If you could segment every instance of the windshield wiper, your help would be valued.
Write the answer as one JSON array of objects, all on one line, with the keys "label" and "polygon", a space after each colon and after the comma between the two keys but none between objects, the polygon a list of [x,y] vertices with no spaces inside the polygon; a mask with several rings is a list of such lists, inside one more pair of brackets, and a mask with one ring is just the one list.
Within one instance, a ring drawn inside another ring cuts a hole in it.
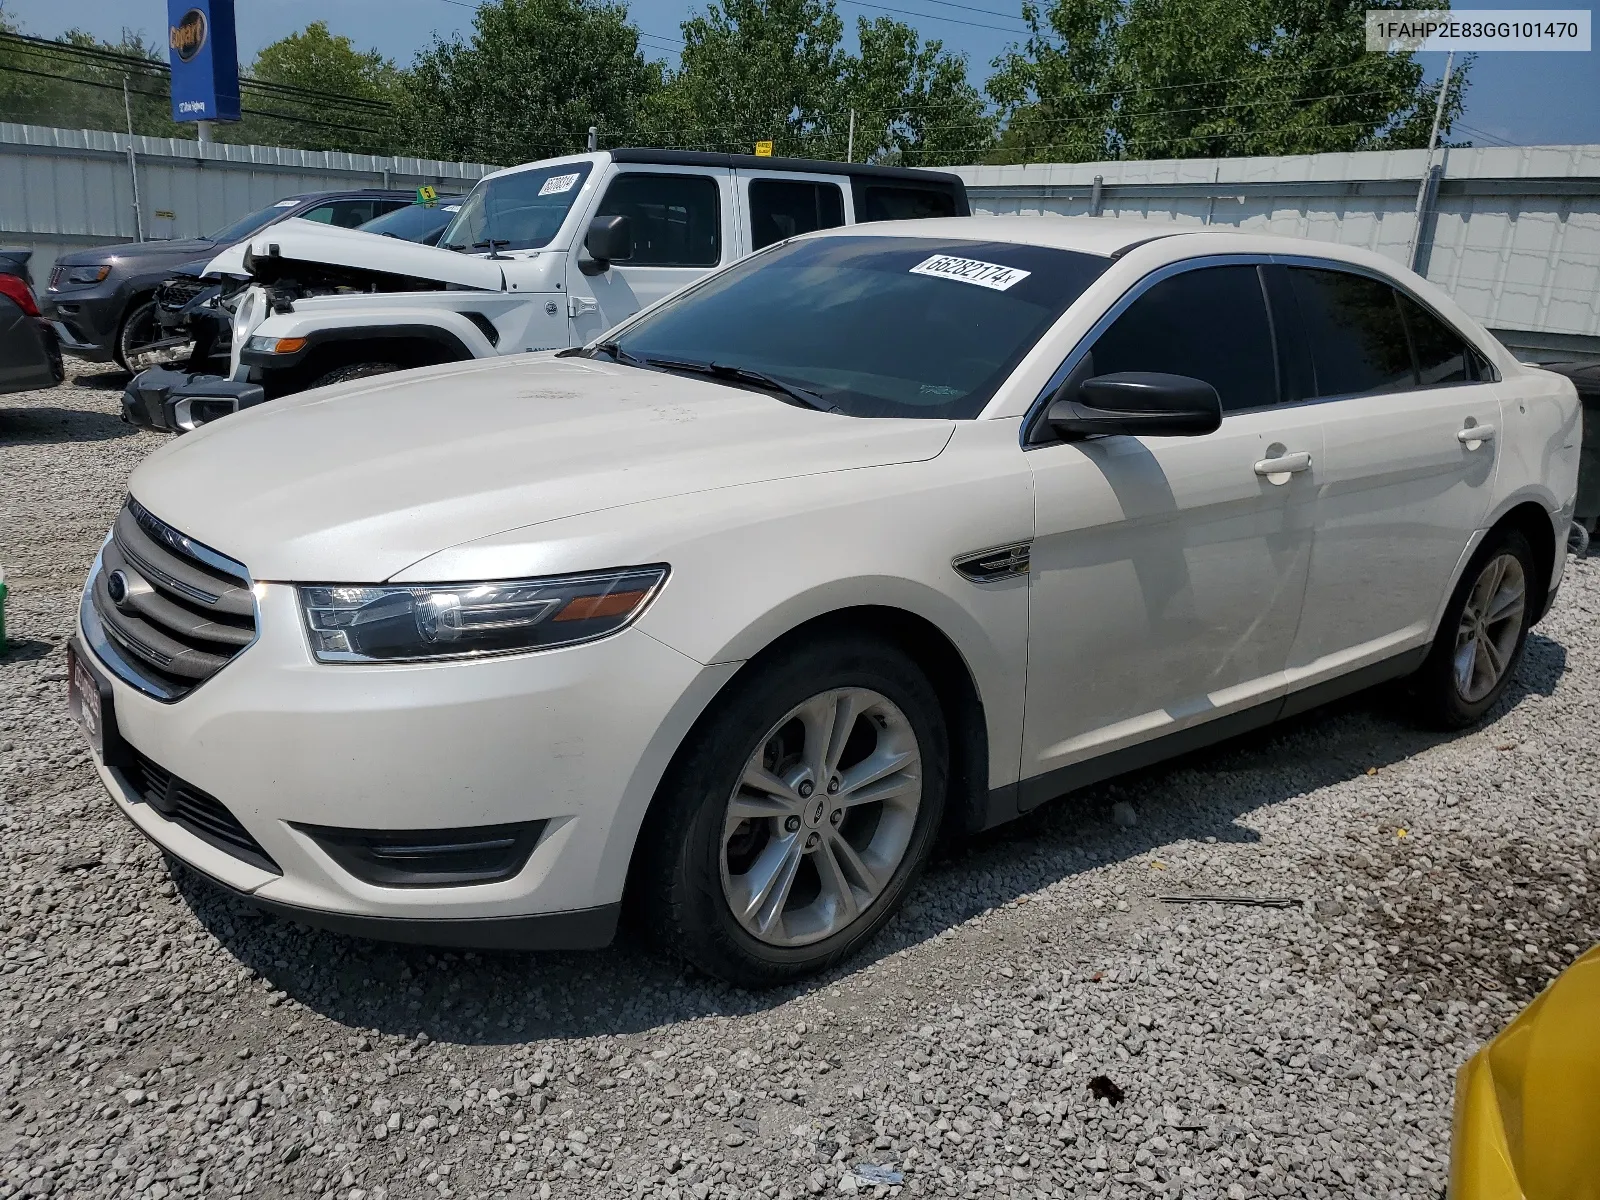
[{"label": "windshield wiper", "polygon": [[603,353],[611,357],[613,361],[619,364],[638,367],[645,367],[646,363],[621,348],[619,343],[613,340],[598,343],[586,349],[580,349],[574,352],[573,356],[582,355],[586,357],[592,357],[597,353]]},{"label": "windshield wiper", "polygon": [[824,412],[836,413],[841,411],[837,405],[832,404],[817,394],[754,369],[728,364],[713,362],[706,363],[662,358],[645,358],[644,365],[666,370],[677,370],[707,375],[716,378],[749,384],[784,397],[792,403]]},{"label": "windshield wiper", "polygon": [[489,239],[472,243],[472,249],[487,249],[491,252],[485,257],[494,260],[498,260],[510,257],[499,253],[499,249],[510,245],[509,239]]}]

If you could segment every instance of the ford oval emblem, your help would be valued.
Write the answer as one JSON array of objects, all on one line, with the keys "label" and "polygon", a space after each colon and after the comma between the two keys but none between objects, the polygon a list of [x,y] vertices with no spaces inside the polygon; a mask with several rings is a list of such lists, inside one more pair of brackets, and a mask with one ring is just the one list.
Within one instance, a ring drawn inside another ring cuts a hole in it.
[{"label": "ford oval emblem", "polygon": [[129,594],[129,587],[127,577],[122,570],[114,570],[109,575],[106,582],[107,592],[111,600],[119,606],[126,600]]}]

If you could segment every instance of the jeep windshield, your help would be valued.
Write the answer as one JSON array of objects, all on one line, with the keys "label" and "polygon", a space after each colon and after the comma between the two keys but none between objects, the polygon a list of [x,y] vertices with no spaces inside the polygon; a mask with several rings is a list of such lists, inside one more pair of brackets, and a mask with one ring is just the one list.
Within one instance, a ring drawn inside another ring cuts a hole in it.
[{"label": "jeep windshield", "polygon": [[1032,245],[925,237],[839,234],[793,241],[746,259],[645,313],[587,352],[644,368],[698,374],[736,386],[801,389],[803,403],[857,417],[974,418],[1053,322],[1112,264],[1107,257]]},{"label": "jeep windshield", "polygon": [[586,161],[514,172],[485,179],[474,188],[438,242],[442,248],[469,253],[542,248],[556,235],[593,165]]}]

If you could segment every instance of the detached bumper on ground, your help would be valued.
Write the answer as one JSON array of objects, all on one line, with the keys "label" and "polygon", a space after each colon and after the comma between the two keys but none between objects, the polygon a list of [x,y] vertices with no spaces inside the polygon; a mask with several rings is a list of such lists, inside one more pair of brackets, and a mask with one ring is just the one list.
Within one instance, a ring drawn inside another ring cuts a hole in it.
[{"label": "detached bumper on ground", "polygon": [[143,427],[173,432],[186,432],[215,419],[264,402],[266,395],[261,385],[234,381],[215,375],[153,367],[141,372],[130,381],[123,393],[123,415],[125,420]]}]

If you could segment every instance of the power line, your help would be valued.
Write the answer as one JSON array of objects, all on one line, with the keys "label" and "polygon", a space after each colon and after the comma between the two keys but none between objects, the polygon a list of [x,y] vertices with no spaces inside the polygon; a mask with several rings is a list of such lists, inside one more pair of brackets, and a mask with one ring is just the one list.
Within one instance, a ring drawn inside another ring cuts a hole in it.
[{"label": "power line", "polygon": [[[310,117],[300,114],[250,108],[241,106],[241,115],[257,116],[349,132],[379,136],[383,131]],[[46,79],[68,86],[84,86],[122,93],[122,84],[72,78],[0,63],[0,71]],[[133,92],[143,98],[155,100],[168,99],[159,93],[132,88]]]},{"label": "power line", "polygon": [[[901,15],[1006,33],[1016,36],[1025,31],[941,15],[917,12],[901,8],[866,2],[868,0],[837,0],[838,3]],[[958,4],[953,7],[966,7]]]},{"label": "power line", "polygon": [[[10,43],[16,51],[46,57],[76,58],[84,65],[129,72],[147,77],[170,77],[170,67],[156,60],[96,47],[86,47],[22,35],[0,32],[0,44]],[[280,98],[325,101],[367,108],[379,112],[391,110],[393,106],[387,102],[371,98],[331,92],[240,76],[241,87],[275,94]]]}]

